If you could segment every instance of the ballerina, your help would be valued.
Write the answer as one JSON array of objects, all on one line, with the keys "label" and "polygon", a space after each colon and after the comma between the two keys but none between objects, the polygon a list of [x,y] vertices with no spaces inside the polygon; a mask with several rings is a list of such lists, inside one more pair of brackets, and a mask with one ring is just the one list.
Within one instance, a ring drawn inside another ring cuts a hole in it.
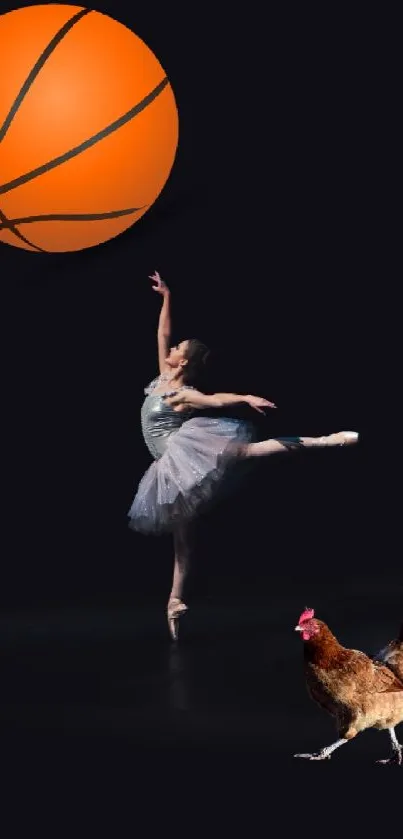
[{"label": "ballerina", "polygon": [[174,541],[174,567],[172,585],[167,608],[168,627],[173,641],[178,639],[179,621],[188,609],[182,598],[191,560],[191,526],[196,516],[213,500],[218,498],[222,489],[230,483],[242,463],[250,462],[255,458],[306,448],[323,448],[357,443],[359,435],[355,432],[340,432],[318,437],[275,438],[254,443],[251,424],[246,420],[220,416],[197,416],[197,412],[244,404],[261,413],[276,408],[274,403],[259,396],[228,393],[207,394],[196,388],[199,377],[205,366],[209,353],[208,349],[199,339],[188,339],[170,347],[171,330],[170,291],[157,271],[149,277],[153,282],[152,289],[163,297],[157,332],[159,374],[145,389],[146,397],[142,406],[141,421],[143,436],[153,460],[140,482],[128,515],[130,529],[146,534],[172,533]]}]

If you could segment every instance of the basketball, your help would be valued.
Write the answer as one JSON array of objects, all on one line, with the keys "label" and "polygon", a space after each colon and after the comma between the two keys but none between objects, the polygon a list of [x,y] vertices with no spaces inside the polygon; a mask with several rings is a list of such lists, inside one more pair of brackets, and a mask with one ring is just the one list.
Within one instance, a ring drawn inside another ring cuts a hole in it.
[{"label": "basketball", "polygon": [[50,4],[20,8],[0,16],[0,50],[2,69],[0,92],[0,241],[33,252],[62,252],[83,250],[108,241],[133,225],[150,209],[165,185],[174,163],[178,142],[178,114],[174,94],[166,74],[153,52],[134,32],[105,14],[76,5]]}]

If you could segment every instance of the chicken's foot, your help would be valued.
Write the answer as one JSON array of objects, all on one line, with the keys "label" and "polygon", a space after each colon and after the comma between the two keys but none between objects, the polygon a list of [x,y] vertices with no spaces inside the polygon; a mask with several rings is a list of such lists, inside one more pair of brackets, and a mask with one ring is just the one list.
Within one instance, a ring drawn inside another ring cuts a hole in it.
[{"label": "chicken's foot", "polygon": [[391,738],[392,744],[393,756],[387,759],[379,760],[378,759],[377,763],[384,764],[392,764],[394,763],[400,766],[403,765],[403,747],[398,741],[393,727],[388,730]]},{"label": "chicken's foot", "polygon": [[319,760],[330,759],[332,752],[334,751],[342,745],[349,741],[346,739],[339,739],[339,740],[316,753],[311,754],[307,753],[295,754],[294,757],[307,759],[312,760]]}]

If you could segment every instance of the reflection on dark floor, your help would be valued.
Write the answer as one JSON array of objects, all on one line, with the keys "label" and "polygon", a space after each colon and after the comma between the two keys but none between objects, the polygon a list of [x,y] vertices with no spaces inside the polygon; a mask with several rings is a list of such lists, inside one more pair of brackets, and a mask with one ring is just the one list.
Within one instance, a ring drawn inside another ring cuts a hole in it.
[{"label": "reflection on dark floor", "polygon": [[[197,752],[274,754],[281,763],[290,764],[295,751],[313,750],[333,740],[334,732],[331,720],[310,702],[303,682],[301,642],[292,629],[304,604],[285,596],[274,599],[249,598],[194,602],[182,625],[180,644],[174,646],[168,638],[163,609],[151,604],[127,610],[64,610],[34,614],[3,614],[0,625],[2,673],[1,726],[5,738],[25,737],[53,744],[69,741],[118,744],[135,746],[136,754],[171,749]],[[330,591],[312,590],[309,604],[328,622],[343,644],[372,652],[393,635],[402,603],[402,590],[388,591],[377,581],[377,614],[368,608],[368,599],[359,596],[359,582],[345,595],[335,587]],[[374,761],[389,748],[383,733],[371,732],[361,735],[331,761],[342,765],[359,760]]]}]

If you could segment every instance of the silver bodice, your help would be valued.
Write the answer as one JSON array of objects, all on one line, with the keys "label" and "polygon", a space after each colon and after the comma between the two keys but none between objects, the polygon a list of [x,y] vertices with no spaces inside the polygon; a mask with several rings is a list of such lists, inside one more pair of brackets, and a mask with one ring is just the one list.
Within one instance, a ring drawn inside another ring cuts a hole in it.
[{"label": "silver bodice", "polygon": [[166,403],[165,398],[174,394],[177,391],[167,390],[166,392],[154,394],[154,389],[163,379],[158,376],[145,390],[146,396],[141,411],[141,424],[144,440],[150,453],[154,459],[159,459],[164,453],[169,436],[181,427],[183,423],[192,414],[192,410],[177,412],[171,406]]}]

